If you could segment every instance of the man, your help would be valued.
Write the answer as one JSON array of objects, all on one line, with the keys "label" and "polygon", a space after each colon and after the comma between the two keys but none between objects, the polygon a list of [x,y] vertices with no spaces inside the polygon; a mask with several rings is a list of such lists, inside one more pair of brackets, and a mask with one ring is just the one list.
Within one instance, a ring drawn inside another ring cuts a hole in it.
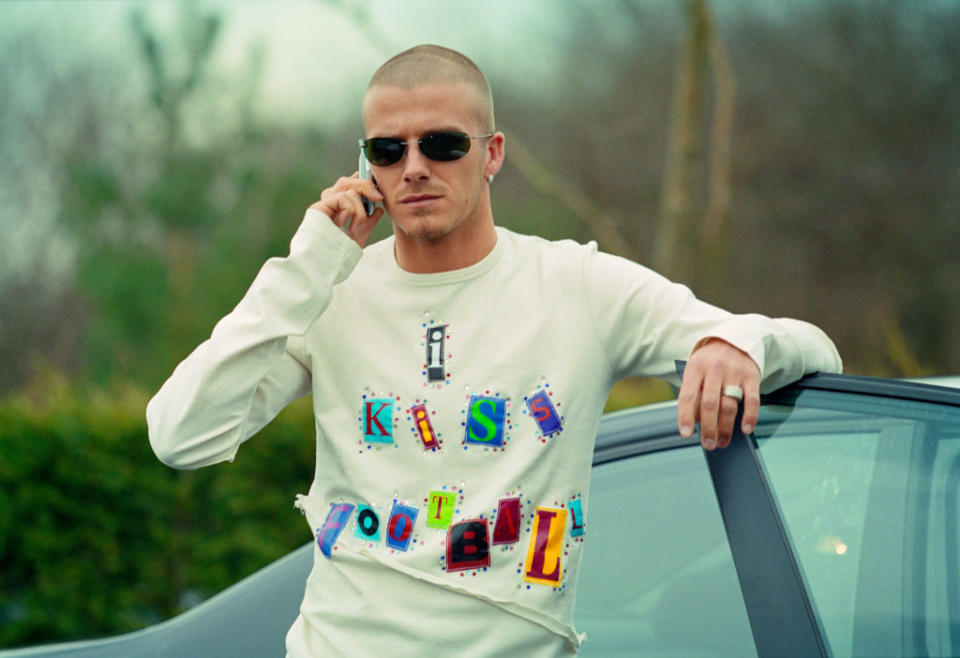
[{"label": "man", "polygon": [[[575,651],[583,639],[572,626],[574,591],[588,515],[587,495],[593,440],[610,386],[621,377],[643,374],[672,378],[675,359],[689,359],[679,393],[679,428],[689,438],[697,421],[705,450],[729,444],[740,396],[745,404],[741,430],[748,433],[756,422],[760,393],[815,370],[840,370],[833,343],[814,326],[794,320],[732,315],[696,300],[688,290],[628,261],[597,252],[595,247],[521,236],[493,225],[489,189],[504,160],[504,136],[495,130],[491,94],[484,76],[468,58],[438,46],[421,46],[396,55],[375,73],[363,101],[366,153],[376,181],[342,177],[309,208],[285,258],[268,260],[237,308],[217,324],[210,338],[181,363],[147,408],[151,442],[162,461],[186,469],[232,459],[239,447],[293,399],[312,392],[317,423],[317,469],[309,494],[296,500],[316,536],[315,559],[299,616],[287,636],[288,655],[493,655],[553,656]],[[363,249],[385,209],[391,215],[394,236]],[[383,206],[367,216],[360,195]]]}]

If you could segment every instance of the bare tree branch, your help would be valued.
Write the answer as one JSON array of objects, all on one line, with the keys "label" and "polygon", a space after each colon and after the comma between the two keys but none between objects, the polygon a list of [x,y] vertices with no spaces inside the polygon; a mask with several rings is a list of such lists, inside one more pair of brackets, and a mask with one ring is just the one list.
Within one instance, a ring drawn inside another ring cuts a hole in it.
[{"label": "bare tree branch", "polygon": [[575,185],[555,174],[543,165],[517,137],[511,134],[508,147],[510,155],[509,160],[523,177],[533,188],[566,206],[595,236],[601,249],[610,253],[625,256],[633,256],[630,245],[611,213],[594,202]]},{"label": "bare tree branch", "polygon": [[708,203],[700,235],[701,243],[711,242],[718,238],[729,211],[731,199],[730,168],[732,132],[735,104],[736,85],[726,46],[712,19],[708,15],[709,27],[709,59],[713,74],[714,86],[714,105],[710,136],[709,169],[709,186]]}]

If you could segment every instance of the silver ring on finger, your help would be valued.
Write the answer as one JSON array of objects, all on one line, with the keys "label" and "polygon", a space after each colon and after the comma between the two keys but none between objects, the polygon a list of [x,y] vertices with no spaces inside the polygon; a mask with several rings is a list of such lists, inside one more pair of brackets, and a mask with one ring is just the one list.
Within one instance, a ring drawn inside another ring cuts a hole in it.
[{"label": "silver ring on finger", "polygon": [[734,385],[727,385],[723,388],[722,395],[733,398],[740,402],[743,398],[743,390],[740,386]]}]

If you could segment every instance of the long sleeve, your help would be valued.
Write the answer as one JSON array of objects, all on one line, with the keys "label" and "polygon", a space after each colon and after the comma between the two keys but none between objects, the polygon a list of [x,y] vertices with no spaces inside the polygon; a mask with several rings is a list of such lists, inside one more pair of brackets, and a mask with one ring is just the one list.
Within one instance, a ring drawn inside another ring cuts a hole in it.
[{"label": "long sleeve", "polygon": [[775,319],[756,314],[735,315],[697,299],[689,289],[628,260],[600,253],[591,244],[584,262],[585,292],[595,327],[615,378],[643,375],[660,377],[676,383],[675,360],[687,358],[698,345],[709,338],[720,338],[746,352],[757,364],[762,374],[761,391],[767,392],[813,372],[839,372],[843,366],[834,344],[820,329],[806,322],[785,318]]},{"label": "long sleeve", "polygon": [[196,348],[176,369],[149,403],[146,411],[150,444],[161,461],[176,468],[195,468],[232,459],[241,443],[261,429],[288,403],[310,391],[310,371],[295,342],[326,309],[331,299],[334,285],[345,280],[361,258],[361,249],[322,214],[309,209],[291,243],[288,257],[268,259],[236,308],[217,323],[209,339]]}]

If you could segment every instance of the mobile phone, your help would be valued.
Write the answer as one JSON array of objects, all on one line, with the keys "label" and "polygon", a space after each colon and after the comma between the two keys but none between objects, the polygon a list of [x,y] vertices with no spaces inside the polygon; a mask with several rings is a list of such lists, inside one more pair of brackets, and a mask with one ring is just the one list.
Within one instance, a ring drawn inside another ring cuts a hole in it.
[{"label": "mobile phone", "polygon": [[[361,147],[359,158],[358,168],[359,174],[359,178],[363,180],[373,180],[369,163]],[[375,208],[375,204],[363,195],[361,195],[360,198],[367,215],[368,216],[373,215]]]}]

